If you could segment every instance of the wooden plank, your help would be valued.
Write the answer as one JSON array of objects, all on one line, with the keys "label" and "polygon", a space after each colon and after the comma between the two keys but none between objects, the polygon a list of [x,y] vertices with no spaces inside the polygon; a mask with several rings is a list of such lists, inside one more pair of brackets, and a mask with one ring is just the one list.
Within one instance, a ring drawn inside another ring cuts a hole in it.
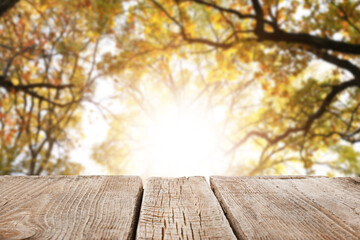
[{"label": "wooden plank", "polygon": [[213,190],[223,208],[236,235],[240,239],[360,239],[360,178],[301,178],[287,177],[276,178],[222,177],[210,177],[210,183]]},{"label": "wooden plank", "polygon": [[0,181],[0,239],[117,239],[132,239],[135,234],[135,230],[142,194],[142,183],[140,177],[120,176],[58,176],[36,177],[23,177],[1,176]]},{"label": "wooden plank", "polygon": [[140,217],[137,230],[136,239],[236,239],[236,238],[221,208],[204,177],[191,177],[189,178],[150,178],[147,183],[144,191],[144,195],[140,213]]}]

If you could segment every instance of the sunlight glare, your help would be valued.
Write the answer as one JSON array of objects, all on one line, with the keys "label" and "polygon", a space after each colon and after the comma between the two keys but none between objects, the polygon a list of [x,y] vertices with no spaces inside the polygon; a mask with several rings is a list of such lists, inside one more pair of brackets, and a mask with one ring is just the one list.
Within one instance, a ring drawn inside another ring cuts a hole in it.
[{"label": "sunlight glare", "polygon": [[222,152],[220,148],[221,135],[215,121],[206,114],[198,109],[183,111],[179,111],[174,108],[158,114],[155,123],[146,128],[144,140],[148,150],[148,158],[151,165],[147,172],[152,175],[163,176],[179,176],[202,175],[207,176],[214,173],[214,169],[219,169],[219,162],[221,162]]}]

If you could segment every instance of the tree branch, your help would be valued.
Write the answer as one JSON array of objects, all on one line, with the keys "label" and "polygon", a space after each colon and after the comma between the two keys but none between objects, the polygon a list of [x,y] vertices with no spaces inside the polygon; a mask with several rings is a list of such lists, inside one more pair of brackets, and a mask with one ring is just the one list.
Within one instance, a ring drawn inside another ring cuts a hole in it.
[{"label": "tree branch", "polygon": [[2,17],[2,15],[10,9],[18,2],[20,1],[18,0],[3,0],[1,1],[0,2],[0,17]]},{"label": "tree branch", "polygon": [[314,114],[310,115],[304,125],[300,127],[289,128],[283,133],[279,135],[272,137],[263,132],[255,131],[251,131],[246,134],[241,140],[234,144],[232,148],[226,152],[226,155],[229,155],[239,147],[244,144],[247,140],[253,136],[259,137],[267,141],[269,145],[273,145],[277,143],[290,135],[290,134],[303,131],[305,136],[306,135],[314,121],[322,116],[335,97],[340,93],[346,89],[352,87],[360,87],[360,81],[356,79],[351,80],[332,87],[332,89],[327,95],[323,101],[320,107]]},{"label": "tree branch", "polygon": [[332,87],[332,90],[327,95],[323,101],[320,107],[315,113],[310,116],[309,117],[305,124],[303,128],[305,134],[307,133],[311,126],[314,121],[319,118],[323,115],[327,108],[331,103],[334,98],[340,93],[346,89],[350,87],[356,87],[354,86],[360,87],[360,80],[356,79],[351,80]]}]

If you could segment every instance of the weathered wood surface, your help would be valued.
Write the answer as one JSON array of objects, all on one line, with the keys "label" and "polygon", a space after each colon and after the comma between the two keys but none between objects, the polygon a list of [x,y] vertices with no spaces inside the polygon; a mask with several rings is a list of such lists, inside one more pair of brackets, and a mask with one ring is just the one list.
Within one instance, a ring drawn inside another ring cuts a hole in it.
[{"label": "weathered wood surface", "polygon": [[204,177],[191,177],[189,178],[150,178],[145,188],[136,237],[136,239],[236,239],[224,214],[219,204]]},{"label": "weathered wood surface", "polygon": [[210,183],[213,190],[223,208],[236,235],[240,239],[360,239],[360,178],[311,178],[298,176],[300,177],[254,177],[210,177]]},{"label": "weathered wood surface", "polygon": [[78,176],[34,177],[19,177],[1,176],[0,181],[0,239],[125,239],[130,239],[134,237],[136,224],[142,193],[142,183],[140,177],[112,176]]}]

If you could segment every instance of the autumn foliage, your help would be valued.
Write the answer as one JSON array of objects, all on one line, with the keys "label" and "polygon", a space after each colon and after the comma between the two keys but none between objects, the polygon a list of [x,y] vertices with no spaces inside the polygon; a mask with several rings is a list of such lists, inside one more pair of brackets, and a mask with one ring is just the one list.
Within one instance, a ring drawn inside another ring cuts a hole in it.
[{"label": "autumn foliage", "polygon": [[[173,103],[181,108],[197,105],[221,110],[224,141],[221,147],[225,157],[231,160],[230,173],[243,175],[298,173],[315,174],[321,165],[326,174],[360,175],[360,162],[356,144],[360,141],[360,60],[360,4],[351,0],[333,1],[229,0],[171,0],[105,1],[85,0],[56,2],[31,0],[20,2],[2,15],[0,25],[0,67],[3,71],[0,77],[0,173],[22,172],[28,174],[77,173],[80,169],[68,160],[68,154],[73,147],[69,138],[71,130],[79,128],[84,102],[92,102],[95,87],[106,77],[112,79],[116,88],[116,100],[125,111],[108,116],[112,125],[106,141],[94,147],[93,158],[114,173],[122,173],[127,162],[131,161],[133,149],[131,143],[140,121],[139,116],[150,117],[160,103]],[[258,150],[256,158],[242,161],[244,147]],[[111,49],[107,46],[104,42],[111,42]]]}]

